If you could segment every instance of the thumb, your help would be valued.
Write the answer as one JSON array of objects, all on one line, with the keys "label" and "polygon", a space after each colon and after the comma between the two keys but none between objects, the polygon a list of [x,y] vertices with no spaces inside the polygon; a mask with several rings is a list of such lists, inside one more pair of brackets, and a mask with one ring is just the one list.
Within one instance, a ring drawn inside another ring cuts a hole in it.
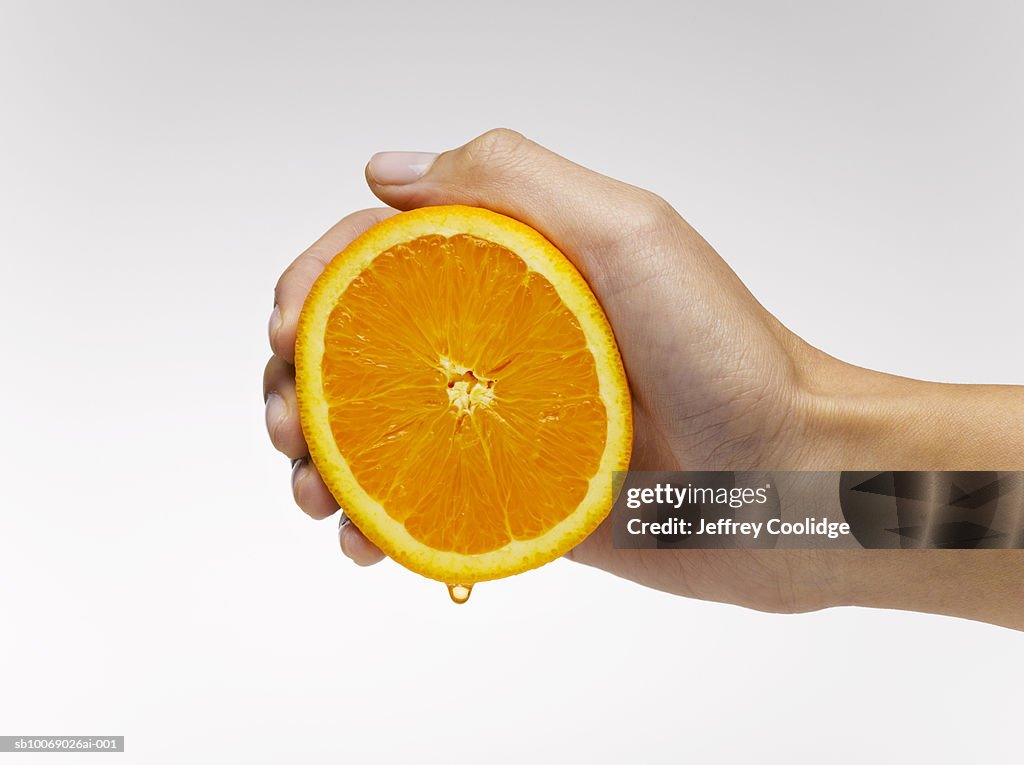
[{"label": "thumb", "polygon": [[682,220],[666,202],[652,193],[612,179],[571,162],[511,130],[499,129],[485,133],[459,148],[439,154],[412,152],[387,152],[374,155],[366,167],[366,177],[372,192],[387,204],[401,210],[433,205],[460,204],[484,207],[522,221],[541,232],[571,258],[589,280],[604,281],[616,267],[607,261],[623,243],[636,242],[635,234],[661,228]]}]

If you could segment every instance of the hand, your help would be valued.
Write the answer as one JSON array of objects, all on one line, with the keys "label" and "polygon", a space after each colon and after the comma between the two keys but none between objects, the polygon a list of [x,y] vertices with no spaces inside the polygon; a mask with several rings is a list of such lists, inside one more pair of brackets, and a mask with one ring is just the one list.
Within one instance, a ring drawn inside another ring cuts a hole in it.
[{"label": "hand", "polygon": [[[807,345],[766,312],[714,250],[664,200],[650,192],[610,179],[566,160],[509,130],[489,131],[463,147],[443,154],[389,153],[372,157],[365,174],[372,192],[391,207],[403,210],[429,205],[460,204],[482,206],[524,221],[550,238],[580,270],[603,305],[618,339],[634,400],[635,443],[632,470],[735,470],[942,469],[985,463],[985,469],[998,469],[982,441],[963,452],[948,453],[925,435],[907,446],[905,429],[894,425],[892,401],[899,400],[918,426],[937,419],[932,399],[950,400],[952,386],[933,386],[851,367]],[[844,555],[820,551],[732,550],[614,550],[607,522],[566,557],[668,592],[776,611],[800,611],[869,598],[860,582],[867,567],[902,566],[866,551]],[[388,208],[358,212],[340,222],[290,266],[278,282],[269,336],[274,353],[265,373],[268,430],[276,447],[295,460],[292,479],[296,502],[313,518],[328,518],[338,507],[309,460],[296,413],[292,360],[297,318],[307,291],[327,262],[362,231],[392,213]],[[360,565],[381,560],[380,552],[350,523],[340,528],[341,549]],[[978,395],[981,407],[1003,407],[1008,396],[1022,412],[1019,390],[992,389]]]}]

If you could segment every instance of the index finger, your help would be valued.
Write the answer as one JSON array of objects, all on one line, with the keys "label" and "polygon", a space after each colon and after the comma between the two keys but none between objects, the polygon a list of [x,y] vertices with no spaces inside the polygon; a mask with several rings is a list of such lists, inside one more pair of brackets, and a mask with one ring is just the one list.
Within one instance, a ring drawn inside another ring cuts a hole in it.
[{"label": "index finger", "polygon": [[336,224],[318,240],[292,262],[280,277],[275,288],[275,305],[269,328],[270,345],[275,355],[293,364],[297,324],[302,306],[314,282],[334,256],[370,227],[394,214],[395,210],[388,208],[372,208],[353,213]]}]

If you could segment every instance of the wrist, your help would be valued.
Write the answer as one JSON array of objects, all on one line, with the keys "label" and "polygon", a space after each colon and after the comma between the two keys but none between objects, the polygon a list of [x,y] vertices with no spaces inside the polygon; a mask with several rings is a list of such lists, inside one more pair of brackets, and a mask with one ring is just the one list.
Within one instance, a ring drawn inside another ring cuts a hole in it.
[{"label": "wrist", "polygon": [[805,366],[801,385],[796,395],[801,430],[799,463],[802,470],[931,470],[954,469],[948,444],[942,434],[950,430],[950,424],[959,417],[947,389],[957,387],[919,381],[856,367],[816,351],[816,357]]}]

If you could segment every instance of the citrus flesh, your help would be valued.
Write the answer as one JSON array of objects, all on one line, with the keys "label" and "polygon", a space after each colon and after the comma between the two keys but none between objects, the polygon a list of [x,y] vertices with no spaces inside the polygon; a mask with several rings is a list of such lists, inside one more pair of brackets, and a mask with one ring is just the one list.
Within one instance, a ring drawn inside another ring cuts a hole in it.
[{"label": "citrus flesh", "polygon": [[564,256],[540,234],[519,221],[479,208],[441,205],[398,214],[374,226],[333,259],[312,288],[300,316],[296,345],[296,380],[301,424],[315,466],[349,518],[385,553],[412,570],[438,581],[468,584],[518,573],[561,556],[591,532],[611,509],[613,472],[627,468],[632,438],[631,407],[625,375],[611,328],[585,281]]}]

